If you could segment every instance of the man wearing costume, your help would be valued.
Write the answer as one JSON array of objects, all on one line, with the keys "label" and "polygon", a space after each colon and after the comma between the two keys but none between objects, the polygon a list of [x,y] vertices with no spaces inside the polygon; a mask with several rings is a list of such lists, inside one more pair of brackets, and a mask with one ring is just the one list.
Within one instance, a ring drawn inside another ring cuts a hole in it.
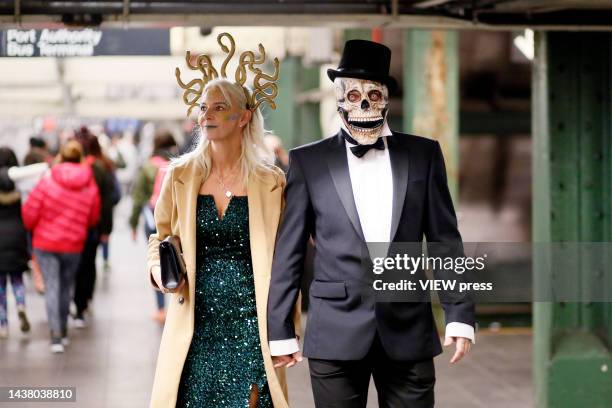
[{"label": "man wearing costume", "polygon": [[[363,40],[351,40],[346,43],[338,69],[327,71],[336,88],[338,111],[342,119],[342,127],[335,136],[290,151],[283,219],[279,228],[273,262],[268,302],[268,337],[275,366],[290,366],[301,360],[292,314],[300,285],[307,242],[311,236],[315,241],[314,277],[309,294],[309,313],[303,353],[308,359],[314,398],[317,407],[366,407],[369,378],[374,378],[380,407],[433,407],[435,375],[433,358],[442,352],[430,302],[382,302],[363,291],[362,254],[368,242],[417,242],[462,244],[447,181],[443,156],[438,141],[392,131],[387,124],[388,94],[396,88],[396,81],[389,74],[391,52],[385,45]],[[457,345],[451,363],[459,361],[468,351],[474,340],[474,303],[463,300],[442,303],[446,318],[445,345]]]}]

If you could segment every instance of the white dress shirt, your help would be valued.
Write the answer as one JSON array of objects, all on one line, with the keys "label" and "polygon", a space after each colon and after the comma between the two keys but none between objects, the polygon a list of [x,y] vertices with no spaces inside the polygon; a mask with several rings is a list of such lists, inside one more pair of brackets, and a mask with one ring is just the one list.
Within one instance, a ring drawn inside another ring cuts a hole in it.
[{"label": "white dress shirt", "polygon": [[364,237],[366,242],[387,243],[391,241],[390,237],[393,199],[393,183],[390,157],[386,139],[393,135],[385,122],[381,135],[385,145],[385,150],[370,149],[365,155],[360,158],[354,155],[350,149],[354,145],[346,141],[345,145],[349,172],[354,199]]},{"label": "white dress shirt", "polygon": [[[387,145],[387,137],[393,137],[386,121],[381,133],[385,146],[384,150],[371,149],[361,158],[356,157],[349,148],[354,144],[345,141],[348,166],[354,199],[364,237],[366,242],[389,243],[394,238],[389,236],[391,232],[393,195],[393,181],[390,157]],[[288,355],[299,351],[299,345],[297,339],[286,339],[269,341],[271,356]],[[457,322],[452,322],[446,325],[446,337],[468,337],[474,344],[474,328],[468,324]],[[350,135],[343,123],[343,129]]]}]

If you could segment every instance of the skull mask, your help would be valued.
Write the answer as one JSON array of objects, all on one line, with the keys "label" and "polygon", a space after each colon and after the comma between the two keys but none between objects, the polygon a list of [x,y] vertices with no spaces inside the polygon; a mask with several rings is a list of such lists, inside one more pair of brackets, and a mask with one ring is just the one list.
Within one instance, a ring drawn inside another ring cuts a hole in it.
[{"label": "skull mask", "polygon": [[387,86],[375,81],[354,78],[342,77],[337,77],[334,82],[336,91],[338,111],[344,123],[350,134],[359,144],[365,145],[374,144],[380,135],[383,128],[388,110],[388,91]]}]

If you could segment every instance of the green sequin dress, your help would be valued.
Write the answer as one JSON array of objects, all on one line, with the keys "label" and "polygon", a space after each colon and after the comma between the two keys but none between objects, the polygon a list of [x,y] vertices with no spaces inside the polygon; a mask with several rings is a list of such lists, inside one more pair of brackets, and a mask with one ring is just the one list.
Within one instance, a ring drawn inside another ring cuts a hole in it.
[{"label": "green sequin dress", "polygon": [[231,198],[224,217],[219,221],[213,195],[199,195],[197,206],[197,242],[194,332],[189,352],[183,369],[176,407],[229,408],[248,407],[252,384],[257,384],[259,397],[258,407],[265,408],[272,407],[271,397],[268,389],[260,343],[256,310],[254,282],[249,241],[248,212],[248,201],[246,196],[235,196]]}]

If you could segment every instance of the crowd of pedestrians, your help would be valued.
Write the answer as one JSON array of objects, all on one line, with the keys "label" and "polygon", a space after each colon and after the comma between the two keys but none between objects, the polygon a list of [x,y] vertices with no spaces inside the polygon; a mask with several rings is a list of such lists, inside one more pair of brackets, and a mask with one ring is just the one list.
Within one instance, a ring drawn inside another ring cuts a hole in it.
[{"label": "crowd of pedestrians", "polygon": [[50,154],[43,139],[35,137],[30,139],[30,149],[25,156],[23,166],[19,166],[15,153],[10,147],[0,147],[0,338],[9,337],[9,313],[8,306],[9,283],[15,298],[20,329],[25,335],[31,330],[27,314],[23,273],[31,270],[33,284],[38,292],[44,294],[50,337],[50,348],[53,353],[62,353],[69,344],[68,324],[71,302],[74,302],[74,328],[87,327],[87,312],[95,290],[97,248],[102,245],[104,253],[108,254],[108,243],[113,224],[113,208],[121,197],[121,188],[115,175],[115,165],[103,152],[97,137],[83,126],[61,144],[56,155]]},{"label": "crowd of pedestrians", "polygon": [[[129,149],[120,149],[121,138],[115,134],[110,138],[96,136],[88,127],[82,127],[69,133],[70,137],[62,137],[56,153],[52,153],[42,137],[31,137],[21,167],[14,151],[8,147],[0,147],[0,340],[9,336],[9,318],[15,311],[9,311],[7,297],[12,292],[15,299],[18,326],[23,334],[28,334],[31,328],[26,309],[26,289],[24,283],[24,272],[29,272],[34,290],[44,295],[51,351],[55,353],[64,352],[69,343],[69,326],[84,330],[89,324],[89,310],[95,291],[98,247],[102,256],[102,266],[106,274],[110,272],[109,253],[109,239],[113,229],[113,209],[124,195],[130,195],[132,206],[129,224],[134,242],[141,233],[147,239],[156,232],[153,214],[168,163],[181,152],[191,148],[189,142],[180,144],[170,131],[162,129],[152,133],[138,150],[152,153],[139,159],[130,155]],[[152,319],[163,325],[166,317],[164,294],[155,290],[156,307]],[[132,179],[124,176],[128,168],[137,168]],[[277,149],[269,146],[282,165]]]}]

